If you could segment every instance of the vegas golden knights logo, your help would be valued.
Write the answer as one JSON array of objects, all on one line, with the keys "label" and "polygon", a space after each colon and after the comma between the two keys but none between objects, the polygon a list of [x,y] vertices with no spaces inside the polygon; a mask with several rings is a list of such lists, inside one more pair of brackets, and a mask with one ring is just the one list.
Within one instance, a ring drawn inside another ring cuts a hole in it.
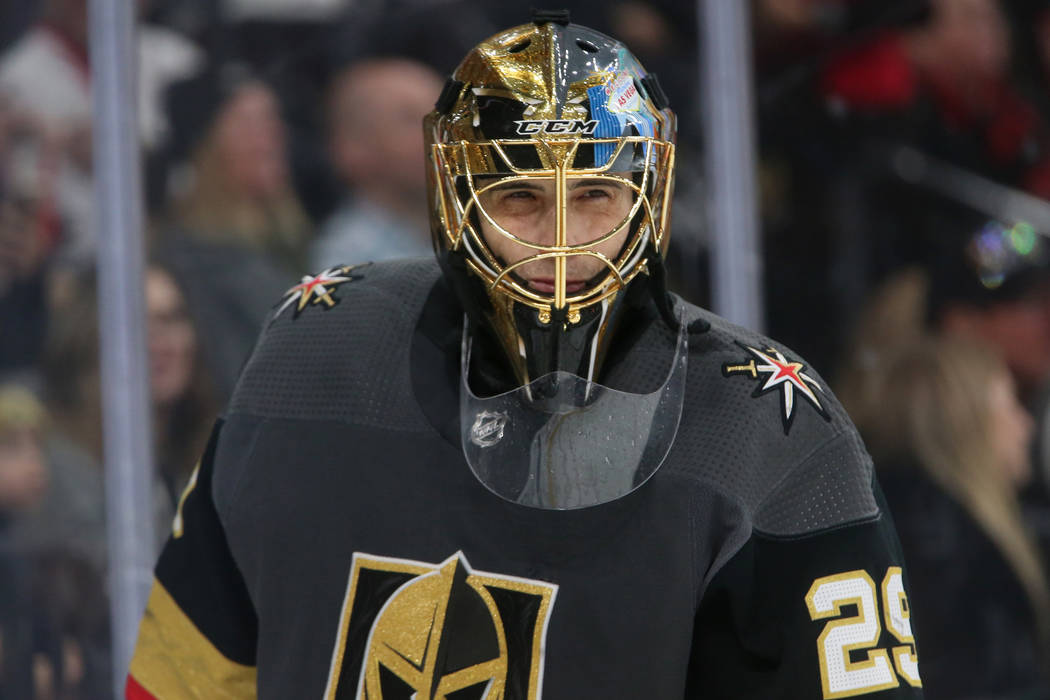
[{"label": "vegas golden knights logo", "polygon": [[557,586],[549,583],[472,570],[460,551],[439,565],[354,553],[324,700],[531,700],[541,698],[545,636]]}]

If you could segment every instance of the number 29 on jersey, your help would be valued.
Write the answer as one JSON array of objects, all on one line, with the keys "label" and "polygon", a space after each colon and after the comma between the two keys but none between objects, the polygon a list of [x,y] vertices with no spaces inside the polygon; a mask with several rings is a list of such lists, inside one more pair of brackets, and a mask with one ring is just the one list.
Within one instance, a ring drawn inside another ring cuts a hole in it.
[{"label": "number 29 on jersey", "polygon": [[[824,699],[852,697],[900,686],[900,678],[912,686],[921,687],[918,665],[907,597],[904,591],[901,567],[889,567],[877,591],[875,582],[865,570],[856,570],[819,578],[814,581],[805,598],[811,620],[829,619],[817,640],[817,647]],[[878,648],[883,622],[898,644],[885,648]],[[856,615],[847,615],[842,608],[852,605],[856,607]],[[881,597],[881,616],[878,604]]]}]

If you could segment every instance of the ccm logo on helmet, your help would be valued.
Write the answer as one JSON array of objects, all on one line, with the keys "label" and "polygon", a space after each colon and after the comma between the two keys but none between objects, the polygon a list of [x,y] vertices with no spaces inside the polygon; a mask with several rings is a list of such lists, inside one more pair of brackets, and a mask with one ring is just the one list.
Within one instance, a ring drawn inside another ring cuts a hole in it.
[{"label": "ccm logo on helmet", "polygon": [[532,135],[541,133],[548,134],[576,134],[593,135],[598,124],[598,120],[516,120],[518,135]]}]

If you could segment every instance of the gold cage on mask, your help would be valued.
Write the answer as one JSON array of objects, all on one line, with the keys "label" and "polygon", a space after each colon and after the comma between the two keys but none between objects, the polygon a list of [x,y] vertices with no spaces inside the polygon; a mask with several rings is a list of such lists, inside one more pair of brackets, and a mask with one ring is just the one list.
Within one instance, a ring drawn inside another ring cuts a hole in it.
[{"label": "gold cage on mask", "polygon": [[[444,237],[444,246],[464,252],[470,270],[486,283],[491,298],[500,296],[536,309],[541,323],[549,323],[552,309],[564,310],[570,324],[578,321],[580,310],[614,296],[646,268],[646,249],[650,244],[663,255],[666,249],[674,160],[674,144],[649,137],[631,136],[615,138],[531,138],[431,144],[437,198],[436,207]],[[524,239],[497,222],[480,200],[487,191],[510,182],[540,179],[554,182],[555,212],[553,244]],[[626,187],[633,200],[624,218],[602,234],[582,243],[569,243],[567,193],[570,179],[605,180]],[[541,259],[554,261],[553,293],[542,293],[524,283],[514,272]],[[571,257],[599,259],[602,271],[593,275],[583,287],[569,292],[566,271]],[[480,228],[483,218],[492,235],[500,236],[531,252],[522,258],[509,263],[498,256]],[[619,252],[611,256],[594,249],[627,229],[626,239]]]}]

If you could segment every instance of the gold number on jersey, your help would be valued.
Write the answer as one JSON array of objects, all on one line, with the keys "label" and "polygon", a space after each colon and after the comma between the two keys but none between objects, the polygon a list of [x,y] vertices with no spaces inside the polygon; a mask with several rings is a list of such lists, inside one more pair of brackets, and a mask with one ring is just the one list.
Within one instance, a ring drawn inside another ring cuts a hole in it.
[{"label": "gold number on jersey", "polygon": [[[805,599],[812,620],[832,618],[825,626],[817,641],[823,697],[827,700],[857,696],[899,686],[898,675],[913,687],[921,687],[909,610],[900,567],[889,567],[881,585],[882,608],[886,627],[901,645],[892,648],[892,664],[889,651],[877,647],[881,633],[881,626],[878,602],[879,593],[871,576],[863,569],[815,579]],[[852,605],[856,607],[856,615],[846,617],[842,608]]]},{"label": "gold number on jersey", "polygon": [[918,660],[915,649],[907,597],[904,591],[902,571],[900,567],[889,567],[881,587],[886,627],[902,645],[893,647],[892,652],[893,660],[898,674],[914,687],[921,687],[921,681],[918,670]]},{"label": "gold number on jersey", "polygon": [[[819,578],[812,585],[806,597],[806,602],[812,619],[836,618],[826,624],[817,642],[824,699],[843,698],[899,686],[887,651],[875,648],[881,632],[874,582],[864,570],[858,570],[836,575]],[[851,661],[850,653],[855,650],[868,650],[864,661]],[[856,617],[844,617],[842,607],[855,604],[857,611]]]}]

